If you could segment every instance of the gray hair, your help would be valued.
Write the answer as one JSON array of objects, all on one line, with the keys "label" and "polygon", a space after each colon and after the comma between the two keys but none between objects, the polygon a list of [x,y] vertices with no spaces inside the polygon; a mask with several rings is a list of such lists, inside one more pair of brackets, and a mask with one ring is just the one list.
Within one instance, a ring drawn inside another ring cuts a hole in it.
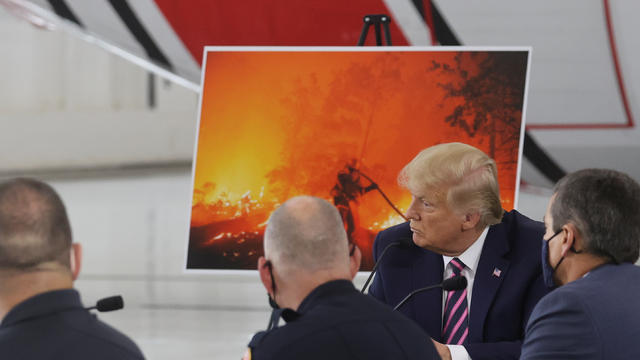
[{"label": "gray hair", "polygon": [[39,265],[46,263],[56,263],[70,269],[70,260],[69,253],[72,242],[71,228],[63,202],[52,187],[40,181],[26,178],[16,178],[0,184],[0,268],[24,270],[37,269]]},{"label": "gray hair", "polygon": [[618,263],[627,262],[633,263],[638,259],[640,251],[640,187],[637,182],[627,175],[618,171],[602,169],[585,169],[570,174],[561,179],[554,188],[555,198],[550,211],[555,232],[567,223],[573,223],[584,239],[585,251],[600,256],[608,257]]},{"label": "gray hair", "polygon": [[336,208],[326,200],[309,196],[299,196],[288,200],[272,213],[268,221],[264,237],[265,256],[277,266],[312,272],[349,264],[348,251],[348,241],[342,220]]}]

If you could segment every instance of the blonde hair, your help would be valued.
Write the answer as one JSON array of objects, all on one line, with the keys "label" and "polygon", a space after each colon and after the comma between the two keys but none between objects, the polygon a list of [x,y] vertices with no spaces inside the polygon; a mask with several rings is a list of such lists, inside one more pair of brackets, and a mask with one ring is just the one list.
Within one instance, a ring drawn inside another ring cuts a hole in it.
[{"label": "blonde hair", "polygon": [[455,211],[464,212],[476,212],[480,214],[479,228],[499,223],[502,217],[503,211],[501,204],[497,176],[496,162],[480,150],[474,147],[463,143],[456,142],[436,145],[423,150],[410,162],[402,169],[398,176],[398,183],[414,192],[419,191],[438,189],[446,189],[445,197],[447,205]]}]

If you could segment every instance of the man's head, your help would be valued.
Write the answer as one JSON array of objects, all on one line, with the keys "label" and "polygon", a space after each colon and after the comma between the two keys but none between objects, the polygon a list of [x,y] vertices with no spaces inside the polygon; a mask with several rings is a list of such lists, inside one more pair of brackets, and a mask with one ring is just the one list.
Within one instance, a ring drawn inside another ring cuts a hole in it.
[{"label": "man's head", "polygon": [[548,260],[553,268],[557,268],[560,274],[554,274],[557,282],[564,283],[574,280],[567,274],[568,270],[561,270],[557,265],[566,258],[567,268],[592,258],[619,263],[637,261],[640,251],[640,185],[626,174],[614,170],[596,169],[586,169],[569,174],[559,181],[555,187],[545,215],[546,232],[544,237],[547,242],[553,237],[553,241],[548,242],[549,249]]},{"label": "man's head", "polygon": [[503,211],[500,200],[496,165],[494,161],[477,148],[461,143],[447,143],[433,146],[423,150],[409,163],[403,168],[398,177],[399,184],[405,187],[411,192],[413,199],[407,213],[413,233],[413,241],[419,246],[446,255],[458,255],[468,248],[486,226],[500,223]]},{"label": "man's head", "polygon": [[338,279],[352,279],[359,267],[360,252],[350,258],[347,238],[341,218],[336,208],[326,200],[308,196],[298,196],[290,199],[273,212],[268,221],[264,237],[264,246],[265,256],[259,260],[258,267],[263,283],[271,295],[282,305],[287,305],[279,295],[285,295],[287,289],[300,289],[308,284],[318,285],[327,281]]},{"label": "man's head", "polygon": [[79,269],[79,247],[72,255],[72,242],[71,229],[64,205],[54,189],[42,182],[32,179],[19,178],[0,183],[0,271],[15,273],[30,273],[42,271],[53,271],[66,273],[75,278]]}]

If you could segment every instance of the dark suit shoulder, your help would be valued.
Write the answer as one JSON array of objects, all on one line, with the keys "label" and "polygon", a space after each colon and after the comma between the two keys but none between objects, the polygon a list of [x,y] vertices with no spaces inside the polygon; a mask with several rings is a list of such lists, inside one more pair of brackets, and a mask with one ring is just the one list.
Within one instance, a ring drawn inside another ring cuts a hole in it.
[{"label": "dark suit shoulder", "polygon": [[598,334],[580,296],[570,291],[557,291],[557,289],[543,297],[534,308],[526,328],[526,334],[521,352],[521,359],[532,360],[553,358],[558,359],[599,359],[603,358]]},{"label": "dark suit shoulder", "polygon": [[[379,272],[388,266],[406,266],[425,254],[430,254],[434,256],[439,256],[439,255],[421,248],[414,244],[412,238],[413,234],[410,228],[409,221],[393,226],[379,232],[374,242],[373,249],[373,255],[374,261],[378,261],[384,249],[393,243],[401,242],[403,244],[388,251],[394,254],[385,256],[385,264],[380,264]],[[375,294],[375,289],[372,290]]]},{"label": "dark suit shoulder", "polygon": [[506,239],[508,249],[512,254],[510,255],[520,258],[532,259],[539,263],[540,251],[542,243],[542,239],[545,230],[542,222],[533,220],[515,210],[508,211],[510,212],[505,212],[501,223],[494,225],[490,227],[490,234],[495,234],[497,238],[502,238]]},{"label": "dark suit shoulder", "polygon": [[550,292],[541,298],[535,308],[532,314],[532,319],[534,315],[539,316],[546,313],[552,313],[569,309],[572,311],[576,311],[576,305],[579,304],[581,309],[582,305],[581,296],[579,295],[580,291],[576,291],[567,287],[560,287]]},{"label": "dark suit shoulder", "polygon": [[631,264],[614,265],[608,264],[592,270],[584,277],[557,288],[542,298],[536,306],[527,327],[523,355],[523,359],[535,359],[542,358],[539,354],[547,354],[547,358],[583,359],[587,358],[632,359],[640,358],[640,344],[636,341],[640,336],[640,329],[637,325],[640,320],[640,305],[635,301],[623,301],[640,296],[640,268]]},{"label": "dark suit shoulder", "polygon": [[589,304],[592,309],[600,313],[604,313],[610,310],[615,311],[632,304],[633,313],[637,313],[638,318],[640,319],[640,312],[634,310],[640,310],[640,306],[635,302],[630,303],[625,302],[614,309],[607,305],[611,298],[625,298],[630,296],[635,297],[640,295],[640,267],[629,263],[618,265],[606,264],[594,269],[582,278],[571,282],[560,287],[552,291],[547,297],[558,298],[562,299],[571,296],[582,299],[585,304]]},{"label": "dark suit shoulder", "polygon": [[503,216],[502,223],[507,225],[511,229],[517,229],[521,231],[544,231],[544,225],[541,221],[537,221],[530,218],[522,214],[515,209],[508,212],[505,212]]},{"label": "dark suit shoulder", "polygon": [[409,222],[405,222],[400,224],[392,226],[379,232],[376,237],[375,241],[378,246],[384,247],[390,243],[402,239],[411,239],[412,235]]}]

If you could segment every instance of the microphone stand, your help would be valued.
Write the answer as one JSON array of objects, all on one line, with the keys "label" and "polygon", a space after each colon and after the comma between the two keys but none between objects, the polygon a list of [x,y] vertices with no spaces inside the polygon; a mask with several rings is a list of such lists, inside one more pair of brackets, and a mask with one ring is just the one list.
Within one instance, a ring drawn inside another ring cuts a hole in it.
[{"label": "microphone stand", "polygon": [[394,242],[387,245],[382,252],[378,260],[375,264],[360,293],[364,293],[366,289],[373,277],[381,261],[385,254],[391,247],[403,245],[402,244],[401,242]]},{"label": "microphone stand", "polygon": [[442,287],[444,291],[457,291],[466,288],[468,283],[466,277],[462,276],[456,276],[444,280],[442,283],[421,288],[415,290],[411,292],[399,303],[393,308],[394,311],[398,309],[408,301],[412,297],[416,294],[429,290]]},{"label": "microphone stand", "polygon": [[436,284],[438,285],[434,285],[423,288],[417,289],[408,294],[404,299],[393,308],[394,311],[398,309],[407,302],[410,298],[416,294],[429,290],[436,288],[442,287],[443,284]]}]

